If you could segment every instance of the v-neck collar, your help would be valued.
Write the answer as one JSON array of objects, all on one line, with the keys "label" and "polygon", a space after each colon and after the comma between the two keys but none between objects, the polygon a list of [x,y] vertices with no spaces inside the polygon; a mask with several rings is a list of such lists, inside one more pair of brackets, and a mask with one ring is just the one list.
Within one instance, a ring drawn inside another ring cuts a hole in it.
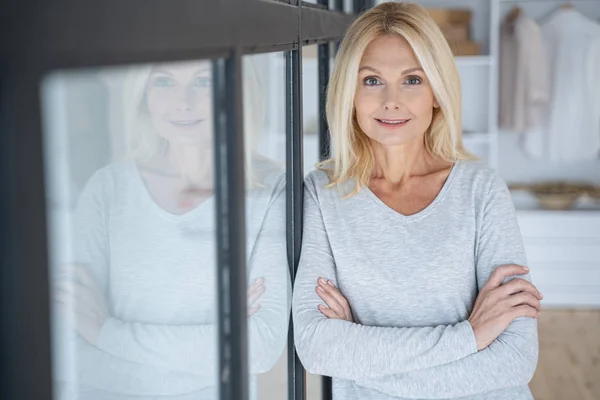
[{"label": "v-neck collar", "polygon": [[193,208],[181,214],[173,213],[158,205],[150,193],[138,167],[133,161],[130,165],[130,172],[133,176],[133,180],[138,187],[141,193],[142,199],[154,212],[156,214],[166,219],[178,222],[186,221],[191,219],[208,208],[208,210],[214,210],[214,196],[209,197],[201,203],[197,205]]},{"label": "v-neck collar", "polygon": [[460,161],[456,161],[453,166],[441,189],[433,201],[422,210],[416,213],[408,215],[402,214],[390,207],[384,202],[374,193],[371,190],[366,184],[362,191],[376,203],[375,204],[392,217],[404,222],[409,222],[417,220],[424,217],[437,207],[437,206],[444,198],[451,185],[453,180],[462,164]]}]

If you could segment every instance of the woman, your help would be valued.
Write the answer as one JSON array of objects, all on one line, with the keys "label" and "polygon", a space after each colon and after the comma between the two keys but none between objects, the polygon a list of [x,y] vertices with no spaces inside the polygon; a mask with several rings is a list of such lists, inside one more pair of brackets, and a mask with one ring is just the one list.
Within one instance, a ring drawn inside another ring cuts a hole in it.
[{"label": "woman", "polygon": [[[201,400],[218,398],[217,283],[216,237],[213,190],[212,70],[210,60],[134,68],[125,85],[127,161],[114,163],[100,170],[91,178],[80,197],[76,215],[74,265],[69,279],[60,282],[55,292],[59,308],[69,315],[76,334],[77,399],[154,399]],[[279,167],[253,152],[247,156],[249,169],[246,200],[246,233],[248,264],[248,322],[250,371],[255,374],[268,371],[281,356],[286,343],[291,293],[285,246],[285,196],[283,176]],[[250,64],[246,61],[245,94],[252,109],[246,115],[247,134],[251,137],[262,124],[259,99],[250,97],[260,95]],[[255,150],[254,141],[250,140],[248,147]]]},{"label": "woman", "polygon": [[537,329],[541,295],[530,282],[524,249],[507,185],[492,171],[473,162],[461,142],[460,81],[451,50],[435,23],[421,6],[407,3],[383,3],[360,16],[351,26],[343,39],[331,79],[327,102],[327,116],[332,137],[333,157],[307,176],[305,186],[305,218],[302,251],[292,300],[295,340],[299,357],[309,372],[333,377],[333,399],[409,399],[454,398],[519,400],[532,398],[527,385],[535,371],[538,354]]}]

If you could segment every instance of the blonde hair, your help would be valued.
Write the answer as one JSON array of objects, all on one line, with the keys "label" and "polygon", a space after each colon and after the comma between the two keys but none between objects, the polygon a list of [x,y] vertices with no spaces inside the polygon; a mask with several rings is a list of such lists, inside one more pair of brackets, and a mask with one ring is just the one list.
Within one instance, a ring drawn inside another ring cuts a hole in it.
[{"label": "blonde hair", "polygon": [[377,38],[387,35],[398,35],[404,38],[411,46],[430,83],[439,108],[434,108],[432,121],[425,135],[425,147],[432,156],[443,161],[473,160],[477,158],[466,151],[462,144],[461,113],[461,97],[460,78],[451,49],[436,23],[422,6],[408,2],[385,2],[367,11],[358,17],[348,29],[341,43],[335,62],[327,93],[326,112],[332,142],[332,157],[316,166],[327,172],[330,178],[329,187],[339,186],[354,178],[356,182],[354,190],[349,196],[356,194],[368,183],[374,167],[374,156],[368,136],[359,128],[354,111],[354,99],[357,85],[360,62],[369,44]]},{"label": "blonde hair", "polygon": [[[126,75],[123,87],[123,106],[125,111],[123,120],[125,137],[125,159],[132,161],[145,160],[166,149],[166,140],[160,137],[152,123],[145,99],[147,83],[154,65],[138,65],[130,68]],[[256,153],[266,115],[266,95],[260,83],[259,74],[251,56],[242,58],[243,78],[242,84],[244,109],[245,168],[247,189],[260,186],[254,172],[256,162],[274,162]]]}]

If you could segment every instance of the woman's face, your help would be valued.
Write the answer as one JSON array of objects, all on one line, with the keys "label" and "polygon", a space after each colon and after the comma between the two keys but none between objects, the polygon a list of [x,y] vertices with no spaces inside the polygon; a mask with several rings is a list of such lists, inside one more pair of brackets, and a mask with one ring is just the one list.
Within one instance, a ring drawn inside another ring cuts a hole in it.
[{"label": "woman's face", "polygon": [[410,45],[403,37],[397,35],[381,36],[369,44],[359,66],[358,84],[354,101],[357,121],[363,132],[373,140],[385,146],[395,146],[415,140],[423,140],[424,134],[431,124],[434,106],[437,107],[431,87]]},{"label": "woman's face", "polygon": [[147,83],[146,90],[147,106],[154,126],[160,136],[172,144],[183,145],[194,145],[205,144],[212,139],[213,127],[212,82],[212,69],[210,61],[196,61],[192,62],[168,63],[158,65],[153,68]]}]

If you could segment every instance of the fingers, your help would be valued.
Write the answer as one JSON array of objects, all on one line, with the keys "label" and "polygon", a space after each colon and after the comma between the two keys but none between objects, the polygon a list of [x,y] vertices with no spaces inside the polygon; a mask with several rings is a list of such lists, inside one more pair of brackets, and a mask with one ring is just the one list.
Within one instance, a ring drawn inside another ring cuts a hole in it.
[{"label": "fingers", "polygon": [[100,290],[96,281],[93,277],[89,269],[82,265],[78,264],[73,266],[75,276],[83,285],[93,289]]},{"label": "fingers", "polygon": [[326,307],[322,305],[319,305],[318,307],[321,312],[327,317],[333,319],[345,319],[339,315],[334,311],[330,308]]},{"label": "fingers", "polygon": [[540,316],[540,312],[538,311],[534,308],[528,305],[519,305],[521,306],[514,307],[509,314],[509,315],[512,321],[513,320],[522,317],[526,317],[537,318]]},{"label": "fingers", "polygon": [[536,297],[541,300],[543,296],[535,286],[530,282],[526,280],[520,278],[516,278],[508,282],[497,289],[498,293],[503,297],[511,295],[520,292],[526,292],[530,293]]},{"label": "fingers", "polygon": [[327,280],[323,278],[319,278],[319,286],[316,288],[319,295],[334,312],[344,319],[350,321],[353,319],[349,304],[347,300],[331,280]]},{"label": "fingers", "polygon": [[259,303],[258,305],[252,306],[248,308],[248,316],[251,316],[255,314],[259,311],[261,307]]},{"label": "fingers", "polygon": [[345,307],[349,308],[349,305],[346,299],[338,288],[334,284],[331,280],[326,280],[322,278],[319,281],[319,285],[328,292],[330,292],[336,301],[341,305]]},{"label": "fingers", "polygon": [[247,315],[251,316],[257,313],[261,308],[261,304],[255,304],[265,291],[266,289],[263,278],[258,278],[248,287],[247,300]]},{"label": "fingers", "polygon": [[520,292],[509,297],[509,304],[512,306],[527,305],[533,308],[539,312],[541,309],[541,305],[539,299],[532,294],[528,292]]},{"label": "fingers", "polygon": [[56,301],[61,302],[73,309],[79,309],[86,310],[87,313],[101,313],[104,305],[103,301],[98,292],[93,290],[88,287],[84,286],[81,283],[70,281],[60,282],[55,284],[55,288],[53,296]]},{"label": "fingers", "polygon": [[503,284],[505,278],[509,276],[518,275],[523,275],[528,273],[529,269],[526,267],[514,264],[510,264],[506,265],[502,265],[498,267],[494,270],[484,288],[491,289],[495,288]]},{"label": "fingers", "polygon": [[249,292],[253,289],[259,288],[260,286],[264,284],[264,279],[262,278],[258,278],[254,280],[253,283],[248,286],[248,290]]},{"label": "fingers", "polygon": [[255,302],[259,299],[261,295],[265,292],[266,288],[264,284],[264,280],[261,278],[262,279],[257,279],[248,289],[247,302],[248,306],[253,306]]},{"label": "fingers", "polygon": [[344,314],[344,309],[342,305],[336,300],[332,293],[332,291],[319,285],[316,289],[317,293],[321,299],[325,302],[328,308],[332,309],[335,313],[341,316],[345,315]]}]

